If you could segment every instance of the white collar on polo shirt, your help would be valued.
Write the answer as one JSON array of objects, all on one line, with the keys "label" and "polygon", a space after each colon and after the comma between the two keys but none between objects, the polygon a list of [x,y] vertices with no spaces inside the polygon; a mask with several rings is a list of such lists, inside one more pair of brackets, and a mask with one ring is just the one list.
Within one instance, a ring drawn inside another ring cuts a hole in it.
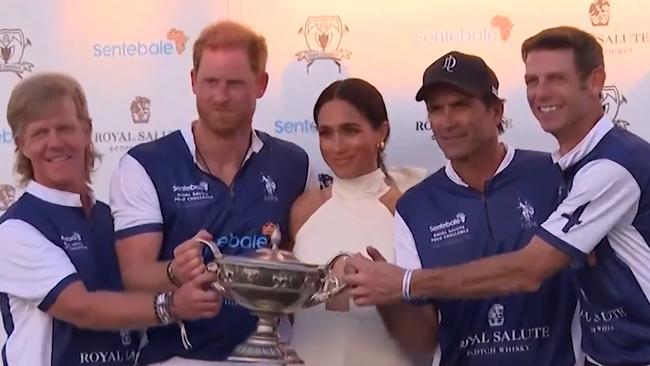
[{"label": "white collar on polo shirt", "polygon": [[[196,145],[192,128],[194,122],[183,126],[180,130],[186,144],[192,156],[195,163],[197,163],[196,149]],[[264,147],[264,142],[260,139],[255,130],[252,130],[251,145],[244,158],[242,164],[246,162],[252,155],[253,153],[257,153]]]},{"label": "white collar on polo shirt", "polygon": [[[33,180],[30,180],[26,187],[25,192],[45,201],[62,206],[75,207],[82,207],[82,203],[80,194],[71,192],[63,191],[47,187]],[[91,195],[93,205],[95,202],[95,198]]]},{"label": "white collar on polo shirt", "polygon": [[585,136],[574,148],[564,155],[560,155],[559,149],[552,153],[553,162],[559,165],[562,170],[565,170],[579,161],[591,152],[607,133],[615,126],[606,114],[604,114]]},{"label": "white collar on polo shirt", "polygon": [[[502,142],[501,144],[505,147],[506,153],[495,173],[494,176],[498,175],[502,171],[507,168],[512,161],[514,157],[516,149],[512,148],[507,144]],[[468,184],[464,182],[454,169],[451,163],[451,161],[447,161],[445,168],[445,172],[448,178],[453,182],[461,186],[468,187]]]}]

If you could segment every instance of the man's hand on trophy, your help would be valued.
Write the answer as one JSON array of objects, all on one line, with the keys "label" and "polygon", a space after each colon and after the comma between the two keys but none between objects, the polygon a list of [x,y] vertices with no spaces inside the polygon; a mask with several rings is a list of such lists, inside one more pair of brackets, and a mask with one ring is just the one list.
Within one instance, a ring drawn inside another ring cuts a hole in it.
[{"label": "man's hand on trophy", "polygon": [[360,254],[357,254],[347,259],[345,274],[343,277],[343,281],[352,288],[351,294],[354,301],[357,306],[363,306],[382,305],[394,303],[400,301],[402,297],[402,279],[406,270],[391,264],[387,263],[382,255],[374,247],[368,247],[367,250],[372,261]]},{"label": "man's hand on trophy", "polygon": [[200,274],[174,291],[172,299],[171,310],[172,316],[177,319],[184,320],[190,320],[215,317],[220,311],[223,301],[223,296],[211,288],[210,283],[217,281],[217,274],[209,272],[205,272]]},{"label": "man's hand on trophy", "polygon": [[212,240],[212,235],[205,230],[200,230],[194,237],[182,243],[174,249],[174,258],[169,267],[168,274],[172,282],[178,286],[192,280],[207,270],[202,255],[203,245],[195,239]]}]

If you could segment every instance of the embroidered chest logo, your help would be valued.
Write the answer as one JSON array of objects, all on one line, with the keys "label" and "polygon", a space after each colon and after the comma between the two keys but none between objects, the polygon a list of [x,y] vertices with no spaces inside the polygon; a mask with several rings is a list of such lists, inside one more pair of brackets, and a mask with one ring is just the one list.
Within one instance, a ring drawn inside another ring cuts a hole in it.
[{"label": "embroidered chest logo", "polygon": [[503,305],[496,303],[492,305],[492,306],[488,312],[488,322],[491,327],[499,327],[504,325],[505,319],[505,309]]},{"label": "embroidered chest logo", "polygon": [[205,181],[201,181],[197,183],[188,184],[184,185],[173,185],[172,190],[174,197],[174,202],[179,203],[189,203],[210,200],[214,198],[209,191],[209,184]]},{"label": "embroidered chest logo", "polygon": [[120,334],[122,345],[127,346],[129,346],[130,345],[132,341],[130,332],[126,330],[122,330],[121,329]]},{"label": "embroidered chest logo", "polygon": [[83,242],[81,235],[77,232],[73,232],[70,236],[61,235],[61,240],[63,244],[65,250],[69,252],[71,251],[86,250],[88,249],[86,245]]},{"label": "embroidered chest logo", "polygon": [[529,201],[518,198],[517,206],[520,211],[520,214],[522,227],[527,228],[537,227],[538,225],[534,217],[535,213],[535,209]]},{"label": "embroidered chest logo", "polygon": [[454,244],[463,239],[468,235],[470,231],[466,224],[467,218],[465,213],[457,213],[455,217],[449,220],[444,221],[436,225],[430,225],[428,229],[431,235],[430,241],[434,247],[441,247]]},{"label": "embroidered chest logo", "polygon": [[264,189],[265,193],[264,196],[264,200],[273,202],[278,201],[278,197],[276,193],[277,186],[276,183],[270,175],[262,173],[261,176],[261,182],[264,183]]}]

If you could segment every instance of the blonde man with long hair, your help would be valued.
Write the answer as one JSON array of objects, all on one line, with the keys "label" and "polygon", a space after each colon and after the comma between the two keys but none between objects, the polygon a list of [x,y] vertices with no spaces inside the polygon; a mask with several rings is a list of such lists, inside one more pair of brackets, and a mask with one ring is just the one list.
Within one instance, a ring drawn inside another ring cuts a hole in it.
[{"label": "blonde man with long hair", "polygon": [[191,319],[215,315],[220,304],[215,293],[201,289],[215,277],[207,273],[173,292],[153,293],[123,293],[120,273],[115,255],[113,222],[107,204],[94,200],[90,186],[90,177],[97,155],[91,141],[92,126],[85,95],[78,82],[64,74],[48,73],[33,76],[19,83],[11,93],[7,110],[7,119],[16,143],[16,170],[26,191],[0,219],[0,311],[7,339],[1,348],[2,365],[70,366],[79,365],[132,365],[137,357],[139,344],[136,330],[143,327],[167,324],[177,319]]}]

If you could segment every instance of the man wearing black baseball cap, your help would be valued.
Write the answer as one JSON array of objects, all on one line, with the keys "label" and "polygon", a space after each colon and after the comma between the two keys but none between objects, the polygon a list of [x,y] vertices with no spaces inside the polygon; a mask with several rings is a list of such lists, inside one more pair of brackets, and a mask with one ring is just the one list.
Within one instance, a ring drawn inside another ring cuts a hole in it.
[{"label": "man wearing black baseball cap", "polygon": [[477,56],[466,54],[456,51],[452,51],[437,60],[426,69],[423,76],[423,84],[415,95],[418,102],[425,100],[427,93],[440,84],[445,83],[454,86],[462,91],[478,96],[483,96],[492,95],[498,99],[498,94],[499,82],[496,75],[484,61],[483,59]]},{"label": "man wearing black baseball cap", "polygon": [[576,296],[566,270],[547,280],[537,291],[519,295],[477,299],[460,299],[436,298],[409,304],[412,274],[415,269],[441,267],[472,261],[484,257],[513,251],[523,247],[554,208],[561,177],[549,154],[515,149],[499,142],[498,136],[502,129],[504,102],[498,95],[499,82],[495,74],[480,57],[452,51],[437,60],[424,71],[422,85],[416,95],[416,101],[425,101],[432,130],[436,141],[449,161],[446,166],[405,193],[398,202],[396,213],[396,267],[383,262],[383,258],[373,249],[367,250],[373,262],[359,255],[348,260],[345,283],[357,287],[351,292],[356,304],[361,306],[376,304],[374,295],[383,288],[388,292],[391,284],[402,283],[402,303],[378,306],[384,317],[388,329],[405,346],[413,350],[431,352],[439,345],[440,365],[512,366],[517,365],[562,366],[574,365],[576,359],[572,342],[571,326],[576,304]]}]

